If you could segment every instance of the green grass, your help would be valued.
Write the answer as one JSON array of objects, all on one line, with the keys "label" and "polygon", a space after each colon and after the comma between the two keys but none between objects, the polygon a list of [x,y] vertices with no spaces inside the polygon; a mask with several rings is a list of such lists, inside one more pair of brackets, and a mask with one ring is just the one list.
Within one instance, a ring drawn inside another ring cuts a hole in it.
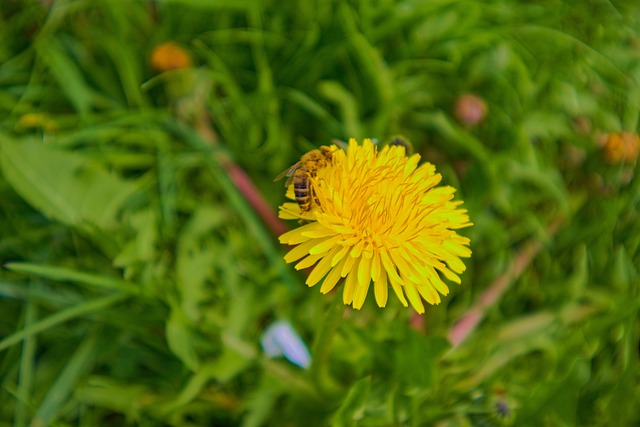
[{"label": "green grass", "polygon": [[[608,164],[597,141],[605,133],[640,130],[640,7],[632,0],[579,2],[559,1],[309,1],[305,2],[185,0],[129,1],[93,0],[4,0],[0,5],[0,269],[0,426],[263,426],[492,426],[632,426],[640,423],[636,396],[640,395],[640,178],[636,164]],[[439,306],[429,307],[417,332],[410,324],[413,312],[394,300],[380,310],[370,294],[364,306],[335,325],[330,318],[332,299],[304,286],[304,277],[282,261],[283,250],[229,173],[228,158],[247,173],[274,212],[284,199],[282,184],[271,180],[303,153],[337,138],[386,137],[404,134],[458,192],[475,225],[462,233],[471,238],[473,253],[461,282]],[[268,324],[281,318],[290,322],[313,351],[319,363],[308,371],[263,354],[259,341]],[[513,273],[514,266],[525,266],[462,344],[453,348],[446,337],[457,321],[501,275]],[[193,56],[194,68],[160,74],[149,66],[152,48],[165,41],[179,42]],[[489,111],[482,123],[466,127],[453,114],[456,99],[467,92],[484,99]],[[218,137],[213,144],[195,123],[204,116]]]}]

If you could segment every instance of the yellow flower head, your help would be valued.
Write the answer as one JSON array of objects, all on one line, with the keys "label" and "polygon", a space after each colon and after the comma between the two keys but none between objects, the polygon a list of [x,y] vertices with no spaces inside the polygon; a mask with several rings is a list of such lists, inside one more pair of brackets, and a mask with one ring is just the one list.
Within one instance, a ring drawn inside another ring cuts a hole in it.
[{"label": "yellow flower head", "polygon": [[373,280],[376,303],[382,308],[387,304],[389,284],[404,306],[408,306],[407,299],[418,313],[424,313],[423,299],[432,305],[440,302],[440,294],[447,296],[449,289],[440,276],[460,284],[459,275],[466,269],[459,257],[470,257],[469,239],[459,236],[454,230],[471,225],[466,210],[458,208],[462,201],[452,201],[455,189],[449,186],[436,187],[441,178],[431,163],[419,165],[420,155],[406,157],[404,146],[388,146],[379,151],[368,138],[361,146],[352,138],[346,152],[332,145],[332,161],[328,166],[318,169],[309,179],[313,201],[313,208],[303,212],[296,203],[284,203],[280,210],[280,218],[305,220],[305,224],[280,236],[280,243],[295,246],[285,257],[286,262],[299,261],[295,269],[308,268],[315,265],[306,282],[311,287],[324,278],[320,292],[326,293],[333,289],[341,277],[345,279],[343,301],[357,309],[362,307]]}]

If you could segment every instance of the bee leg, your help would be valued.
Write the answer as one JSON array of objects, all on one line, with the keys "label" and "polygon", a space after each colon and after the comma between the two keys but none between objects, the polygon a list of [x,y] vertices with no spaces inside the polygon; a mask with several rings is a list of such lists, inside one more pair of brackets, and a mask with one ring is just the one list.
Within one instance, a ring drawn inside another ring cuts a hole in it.
[{"label": "bee leg", "polygon": [[316,194],[312,186],[310,196],[313,204],[317,207],[319,208],[321,207],[319,199]]}]

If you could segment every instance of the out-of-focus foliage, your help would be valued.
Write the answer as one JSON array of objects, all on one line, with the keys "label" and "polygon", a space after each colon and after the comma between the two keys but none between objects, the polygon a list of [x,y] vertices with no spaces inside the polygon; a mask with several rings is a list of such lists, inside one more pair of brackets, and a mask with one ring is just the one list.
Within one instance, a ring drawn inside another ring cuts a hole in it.
[{"label": "out-of-focus foliage", "polygon": [[[608,162],[599,141],[613,133],[637,133],[640,92],[640,9],[636,1],[336,1],[96,0],[3,0],[0,4],[0,251],[4,267],[0,274],[0,426],[83,425],[259,426],[326,425],[344,426],[639,425],[639,384],[640,182],[636,162]],[[474,252],[460,286],[418,322],[396,300],[379,310],[371,297],[361,311],[347,311],[326,351],[311,349],[317,367],[306,371],[282,359],[268,359],[259,347],[262,333],[273,320],[288,320],[308,344],[327,332],[324,322],[332,298],[305,289],[304,277],[283,264],[281,249],[225,172],[225,159],[231,159],[247,172],[274,208],[283,200],[282,187],[271,179],[305,152],[334,138],[387,137],[404,134],[459,192],[475,226],[467,231]],[[516,252],[529,240],[542,242],[543,249],[462,346],[452,349],[446,338],[449,329],[494,278],[512,268]],[[194,66],[160,72],[151,65],[154,48],[168,40],[183,48]],[[208,144],[195,129],[202,120],[212,123],[217,142]],[[470,93],[485,106],[459,105]],[[561,222],[558,232],[548,235],[548,225]]]}]

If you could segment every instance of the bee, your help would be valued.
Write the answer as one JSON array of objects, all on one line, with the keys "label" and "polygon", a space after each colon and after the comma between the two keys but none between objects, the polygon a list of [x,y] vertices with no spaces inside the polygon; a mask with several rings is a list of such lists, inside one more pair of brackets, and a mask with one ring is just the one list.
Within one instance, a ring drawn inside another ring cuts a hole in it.
[{"label": "bee", "polygon": [[413,147],[410,141],[402,136],[398,135],[393,137],[387,142],[387,145],[392,146],[401,146],[405,148],[405,153],[409,156],[413,154]]},{"label": "bee", "polygon": [[317,171],[332,164],[334,148],[326,146],[322,146],[317,149],[311,151],[303,155],[299,161],[278,175],[273,181],[277,181],[286,176],[288,180],[284,183],[286,187],[293,183],[293,186],[295,198],[302,212],[309,212],[314,205],[319,206],[319,202],[315,195],[312,183],[312,178],[316,177]]}]

